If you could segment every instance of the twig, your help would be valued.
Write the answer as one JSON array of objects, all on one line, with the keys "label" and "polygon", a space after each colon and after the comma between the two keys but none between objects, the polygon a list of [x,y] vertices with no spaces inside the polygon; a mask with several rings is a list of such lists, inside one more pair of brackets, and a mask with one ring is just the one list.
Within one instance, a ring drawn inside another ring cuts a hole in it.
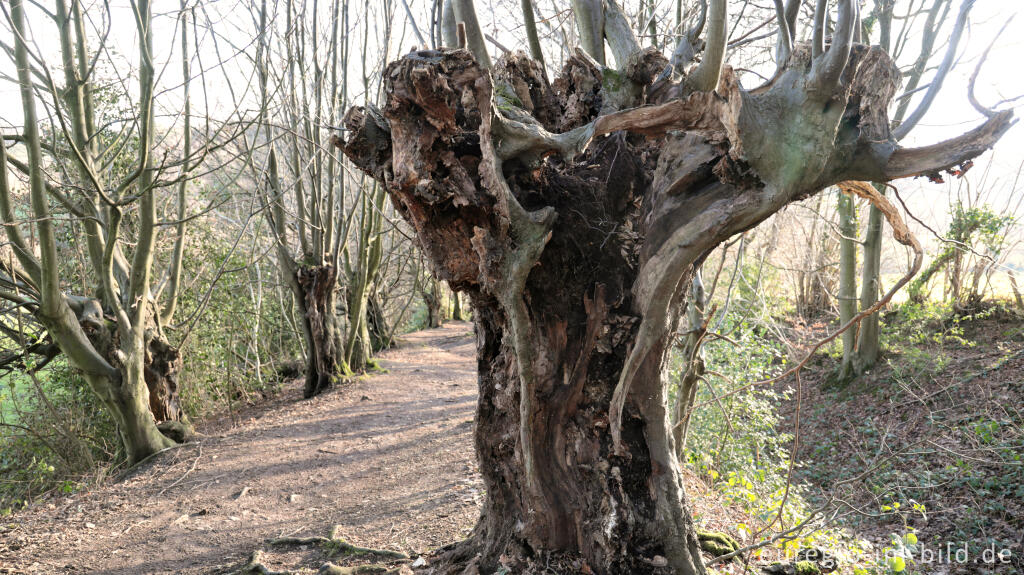
[{"label": "twig", "polygon": [[198,462],[202,455],[202,443],[198,442],[198,454],[190,467],[180,478],[161,490],[158,494],[158,496],[162,496],[167,491],[181,483],[191,472],[195,470]]}]

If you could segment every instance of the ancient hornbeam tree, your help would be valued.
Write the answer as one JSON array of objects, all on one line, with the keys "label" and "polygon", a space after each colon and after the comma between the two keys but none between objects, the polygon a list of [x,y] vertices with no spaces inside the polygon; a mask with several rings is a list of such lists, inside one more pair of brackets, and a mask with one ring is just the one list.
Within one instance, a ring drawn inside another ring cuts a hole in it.
[{"label": "ancient hornbeam tree", "polygon": [[[537,62],[522,54],[507,55],[488,68],[464,49],[413,52],[386,68],[385,109],[354,108],[346,115],[344,151],[360,168],[384,184],[399,213],[410,223],[441,278],[471,298],[476,326],[479,380],[476,450],[488,497],[474,534],[436,562],[435,572],[493,573],[503,566],[513,573],[543,572],[548,564],[559,572],[696,574],[705,572],[682,486],[670,428],[663,368],[689,279],[706,256],[725,239],[756,225],[788,204],[845,180],[887,181],[948,170],[986,151],[1012,123],[1012,113],[997,113],[971,132],[934,146],[905,150],[892,137],[886,112],[899,82],[899,71],[883,51],[853,42],[859,16],[856,1],[841,0],[831,43],[825,43],[826,3],[821,1],[810,45],[793,44],[797,2],[776,2],[780,32],[775,76],[757,89],[743,90],[723,58],[726,40],[726,1],[710,2],[702,61],[688,67],[692,44],[675,50],[672,62],[653,49],[640,49],[614,2],[575,2],[578,23],[601,10],[599,25],[587,28],[589,45],[569,60],[551,85]],[[602,33],[619,69],[603,68],[604,41],[592,41]],[[468,25],[469,47],[478,30]]]},{"label": "ancient hornbeam tree", "polygon": [[[189,90],[189,20],[184,9],[180,28],[184,105],[184,148],[173,161],[159,158],[155,125],[156,77],[151,1],[134,0],[129,3],[137,29],[138,69],[122,93],[103,90],[104,81],[97,81],[97,61],[105,63],[110,50],[104,34],[96,48],[89,49],[88,19],[82,2],[57,0],[51,13],[36,3],[14,0],[2,11],[12,31],[12,52],[23,108],[23,134],[4,134],[0,146],[0,218],[10,250],[0,265],[0,296],[7,312],[30,313],[34,322],[45,329],[47,346],[27,345],[17,321],[4,324],[4,335],[21,351],[6,356],[2,362],[28,370],[39,369],[60,352],[80,372],[115,421],[129,462],[134,464],[182,439],[191,432],[178,398],[178,378],[182,365],[181,353],[167,339],[164,328],[172,322],[179,295],[186,222],[186,185],[193,177],[190,173],[214,146],[207,131],[203,150],[191,150]],[[45,57],[37,53],[25,5],[51,19],[59,44],[64,79],[58,89]],[[160,226],[173,224],[175,246],[167,274],[167,291],[157,289],[154,270]],[[135,93],[134,115],[104,122],[104,98],[127,98]],[[158,220],[159,188],[177,186],[177,221]],[[28,206],[18,205],[8,169],[27,178]],[[79,244],[87,255],[80,273],[65,262]],[[6,152],[7,141],[23,147],[25,162]],[[48,102],[45,115],[38,112],[40,102]],[[122,161],[128,168],[126,173],[115,165]],[[19,357],[38,354],[40,361]]]}]

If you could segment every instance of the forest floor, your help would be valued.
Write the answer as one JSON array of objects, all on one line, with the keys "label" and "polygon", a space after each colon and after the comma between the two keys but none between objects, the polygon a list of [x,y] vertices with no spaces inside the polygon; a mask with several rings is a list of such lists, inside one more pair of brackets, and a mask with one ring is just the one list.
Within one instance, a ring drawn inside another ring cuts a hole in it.
[{"label": "forest floor", "polygon": [[475,342],[471,324],[451,321],[442,328],[404,335],[399,346],[380,356],[386,373],[360,378],[309,401],[301,399],[301,381],[289,383],[278,397],[241,414],[200,425],[201,440],[161,454],[123,477],[89,491],[40,503],[0,522],[0,573],[206,574],[229,573],[244,565],[254,550],[263,549],[268,568],[318,568],[327,557],[316,546],[269,547],[264,540],[284,536],[326,536],[331,526],[340,525],[340,535],[352,544],[420,554],[465,537],[476,521],[483,493],[475,462],[472,435],[476,396]]},{"label": "forest floor", "polygon": [[[933,319],[917,325],[918,329],[898,329],[887,335],[890,343],[878,366],[859,380],[842,386],[834,382],[835,357],[815,356],[803,379],[799,480],[811,486],[810,492],[818,502],[831,496],[842,500],[842,524],[881,548],[910,532],[919,540],[915,551],[962,549],[967,565],[921,565],[930,573],[1024,573],[1024,321],[1019,313],[992,306],[974,316]],[[780,407],[790,430],[800,405],[793,396]],[[807,326],[804,339],[812,341],[820,337],[823,327]],[[1006,562],[996,555],[999,551],[1008,554]]]},{"label": "forest floor", "polygon": [[[476,398],[475,342],[470,323],[450,322],[442,328],[407,334],[379,359],[387,372],[359,378],[310,401],[301,399],[301,381],[292,381],[272,400],[199,425],[200,440],[167,452],[88,491],[44,499],[0,522],[0,573],[202,574],[223,575],[239,570],[255,550],[262,550],[268,568],[312,573],[329,558],[320,546],[269,546],[266,539],[285,536],[324,536],[337,524],[340,536],[355,545],[400,551],[415,557],[466,537],[476,521],[484,491],[475,464],[472,436]],[[988,548],[1012,550],[1016,563],[997,570],[935,571],[945,573],[1018,573],[1024,540],[1024,324],[1018,315],[988,315],[984,319],[922,324],[919,333],[890,333],[893,345],[877,369],[854,384],[840,387],[829,380],[835,359],[821,353],[809,364],[804,382],[799,479],[812,494],[832,492],[838,481],[860,476],[840,494],[857,513],[845,513],[841,524],[883,548],[891,536],[915,532],[924,547],[967,543],[974,558]],[[689,470],[684,474],[691,510],[702,529],[737,534],[736,526],[754,521]],[[797,404],[792,398],[779,407],[792,426]],[[825,326],[795,326],[811,342]]]}]

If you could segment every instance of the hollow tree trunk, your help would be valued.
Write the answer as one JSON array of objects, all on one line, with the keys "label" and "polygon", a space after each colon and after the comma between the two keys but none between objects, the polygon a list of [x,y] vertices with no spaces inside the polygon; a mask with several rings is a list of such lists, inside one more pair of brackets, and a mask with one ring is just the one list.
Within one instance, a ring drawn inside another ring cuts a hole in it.
[{"label": "hollow tree trunk", "polygon": [[301,300],[305,334],[308,340],[306,380],[304,390],[304,397],[310,398],[323,392],[340,377],[346,374],[348,370],[343,358],[343,349],[341,343],[341,332],[335,312],[336,269],[329,265],[299,267],[295,277],[303,296]]},{"label": "hollow tree trunk", "polygon": [[[576,572],[584,562],[597,573],[666,573],[667,556],[680,573],[701,573],[699,548],[686,507],[669,428],[669,415],[659,375],[670,334],[660,337],[636,380],[646,380],[641,402],[628,405],[618,455],[612,444],[609,416],[613,392],[637,336],[640,320],[634,311],[630,287],[637,281],[639,249],[635,230],[641,227],[641,194],[650,184],[645,163],[652,160],[650,147],[617,135],[601,142],[586,160],[570,166],[547,166],[539,173],[511,166],[506,176],[526,210],[541,197],[561,215],[535,267],[528,254],[549,232],[516,231],[521,253],[498,255],[510,232],[493,196],[475,182],[479,156],[427,155],[429,164],[452,163],[454,173],[426,179],[439,182],[428,190],[390,188],[396,208],[418,228],[423,248],[452,287],[470,295],[477,330],[480,397],[476,449],[487,490],[487,502],[474,536],[450,556],[452,563],[477,562],[480,573],[497,571],[503,561],[520,573],[540,552],[564,559],[560,572]],[[414,113],[391,121],[394,142],[406,141],[406,132],[444,138],[423,115]],[[451,75],[469,77],[477,68],[457,52],[442,62],[452,66]],[[467,110],[470,129],[455,136],[470,145],[480,120],[479,111]],[[709,169],[695,173],[695,191],[716,183]],[[522,280],[521,298],[507,295]],[[381,128],[371,122],[362,126],[364,132]],[[428,303],[437,295],[424,291]]]},{"label": "hollow tree trunk", "polygon": [[[833,48],[813,67],[811,50],[797,49],[769,87],[744,93],[726,69],[716,91],[690,91],[680,84],[645,89],[668,62],[652,50],[634,54],[623,71],[606,74],[588,58],[571,57],[552,90],[537,64],[520,54],[499,60],[488,73],[465,50],[415,52],[390,65],[384,76],[387,108],[352,108],[345,117],[347,141],[335,140],[358,167],[384,184],[398,212],[409,222],[442,281],[470,296],[476,323],[479,396],[475,445],[487,498],[474,534],[434,563],[434,573],[562,573],[705,574],[676,459],[662,372],[687,284],[708,253],[727,238],[753,227],[789,203],[846,179],[888,179],[941,169],[987,148],[1008,126],[1008,113],[943,147],[901,152],[890,138],[885,110],[899,72],[883,54],[859,45],[849,56],[850,73],[835,74]],[[616,112],[616,103],[646,98],[653,104]]]},{"label": "hollow tree trunk", "polygon": [[186,419],[185,414],[181,408],[178,392],[178,377],[182,364],[182,360],[180,352],[162,337],[151,332],[146,334],[147,339],[144,372],[144,377],[149,393],[149,405],[155,419],[159,423],[167,421],[182,421]]}]

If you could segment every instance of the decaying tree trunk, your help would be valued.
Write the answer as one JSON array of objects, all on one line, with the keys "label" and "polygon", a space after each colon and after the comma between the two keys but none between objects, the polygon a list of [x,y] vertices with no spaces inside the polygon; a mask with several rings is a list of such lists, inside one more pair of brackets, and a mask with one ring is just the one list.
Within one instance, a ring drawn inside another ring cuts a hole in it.
[{"label": "decaying tree trunk", "polygon": [[182,365],[182,359],[179,351],[163,338],[155,333],[151,332],[146,335],[147,340],[144,377],[149,391],[149,400],[150,410],[158,424],[167,421],[182,421],[186,418],[181,408],[178,393],[178,378]]},{"label": "decaying tree trunk", "polygon": [[308,346],[306,378],[303,397],[310,398],[321,393],[334,383],[336,378],[347,375],[348,370],[344,360],[340,327],[337,323],[337,316],[335,312],[335,289],[337,285],[336,267],[327,264],[318,266],[304,266],[297,268],[296,281],[302,292],[302,307],[304,323]]},{"label": "decaying tree trunk", "polygon": [[380,293],[376,287],[374,286],[368,299],[368,306],[366,315],[367,321],[367,325],[372,351],[377,352],[386,349],[391,348],[393,344],[392,328],[388,323],[388,319],[385,312]]},{"label": "decaying tree trunk", "polygon": [[[352,108],[346,117],[345,153],[362,169],[384,183],[396,208],[414,229],[439,278],[470,297],[476,326],[479,380],[476,450],[488,497],[474,534],[434,564],[436,573],[559,572],[696,574],[705,572],[683,489],[672,436],[663,367],[689,280],[708,253],[729,237],[754,226],[787,204],[846,179],[886,180],[945,169],[986,150],[1009,125],[1005,112],[968,135],[933,148],[902,150],[890,137],[885,111],[899,74],[887,55],[864,46],[850,46],[852,2],[845,2],[834,44],[826,53],[789,45],[774,79],[758,90],[742,91],[728,68],[705,89],[707,68],[695,83],[654,80],[668,62],[653,50],[634,51],[621,72],[605,70],[584,55],[573,57],[551,87],[535,62],[520,54],[507,56],[485,71],[466,50],[413,52],[386,70],[386,109]],[[720,29],[711,37],[725,45]]]},{"label": "decaying tree trunk", "polygon": [[426,307],[427,315],[427,328],[437,328],[442,326],[444,319],[444,307],[442,304],[442,298],[440,284],[437,279],[432,277],[428,281],[429,289],[425,287],[422,292],[422,296]]}]

